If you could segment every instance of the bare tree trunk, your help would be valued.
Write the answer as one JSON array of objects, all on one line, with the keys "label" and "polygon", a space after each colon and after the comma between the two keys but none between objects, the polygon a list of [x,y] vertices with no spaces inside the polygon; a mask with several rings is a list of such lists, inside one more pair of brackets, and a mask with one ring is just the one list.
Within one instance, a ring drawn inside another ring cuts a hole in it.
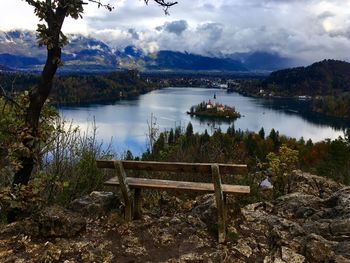
[{"label": "bare tree trunk", "polygon": [[[22,167],[14,174],[13,187],[17,185],[27,185],[31,177],[35,162],[34,150],[38,145],[38,140],[35,139],[39,137],[39,124],[41,111],[45,102],[49,95],[52,88],[53,79],[58,67],[58,63],[61,57],[61,48],[59,47],[47,50],[48,55],[45,66],[42,73],[40,83],[30,91],[29,100],[29,106],[26,115],[26,120],[25,118],[26,125],[29,129],[29,134],[33,138],[35,138],[33,143],[29,140],[23,141],[24,146],[28,148],[30,152],[30,156],[23,156],[19,158]],[[16,221],[19,213],[17,210],[10,210],[7,215],[7,219],[8,223]]]},{"label": "bare tree trunk", "polygon": [[[26,125],[29,129],[30,135],[34,138],[38,138],[39,124],[40,116],[42,108],[50,93],[52,86],[53,79],[58,67],[58,62],[61,57],[61,47],[55,47],[57,48],[48,49],[47,54],[47,58],[45,66],[42,73],[40,83],[34,88],[30,91],[29,100],[30,100],[29,105],[26,116]],[[34,166],[34,157],[32,153],[29,157],[21,157],[19,161],[21,162],[22,166],[17,172],[14,177],[13,185],[19,185],[17,184],[27,185],[30,179],[31,174]],[[33,153],[35,148],[38,145],[35,139],[34,144],[27,140],[23,142],[26,147]]]}]

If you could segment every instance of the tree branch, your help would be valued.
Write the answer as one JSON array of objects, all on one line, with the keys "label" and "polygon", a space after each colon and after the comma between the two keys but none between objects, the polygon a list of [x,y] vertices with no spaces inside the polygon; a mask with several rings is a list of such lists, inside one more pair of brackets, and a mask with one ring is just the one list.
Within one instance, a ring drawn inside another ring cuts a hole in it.
[{"label": "tree branch", "polygon": [[[164,0],[152,0],[156,3],[162,7],[163,7],[164,12],[168,15],[169,14],[168,10],[170,7],[175,5],[179,3],[178,2],[174,2],[170,1],[171,2]],[[150,0],[144,0],[147,5],[148,5],[148,4]]]},{"label": "tree branch", "polygon": [[[108,9],[106,10],[111,11],[115,8],[109,4],[105,4],[100,1],[102,0],[86,0],[93,3],[94,3],[98,5],[98,8],[102,7]],[[86,4],[88,3],[83,3]]]},{"label": "tree branch", "polygon": [[[175,5],[179,3],[176,0],[175,2],[163,0],[152,0],[156,3],[161,6],[166,14],[168,14],[168,10],[170,7]],[[99,8],[102,7],[106,8],[109,11],[111,11],[115,8],[109,4],[105,4],[100,0],[88,0],[86,1],[91,2],[97,4]],[[148,5],[150,0],[144,0],[147,5]],[[86,3],[85,3],[83,4],[88,4]]]}]

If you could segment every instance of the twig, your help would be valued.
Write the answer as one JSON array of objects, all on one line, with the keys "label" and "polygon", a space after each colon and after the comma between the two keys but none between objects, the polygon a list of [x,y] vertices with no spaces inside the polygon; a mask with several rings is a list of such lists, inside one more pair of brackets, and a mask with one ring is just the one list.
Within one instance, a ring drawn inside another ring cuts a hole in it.
[{"label": "twig", "polygon": [[[177,2],[168,1],[164,0],[152,0],[156,3],[162,7],[165,13],[165,14],[169,14],[168,10],[170,7],[175,5],[179,3]],[[105,4],[100,0],[88,0],[86,1],[94,3],[98,5],[98,8],[103,7],[107,9],[108,11],[112,11],[114,8],[115,7],[109,4]],[[148,5],[150,0],[144,0],[147,5]],[[84,3],[82,4],[88,4],[86,3],[82,2]]]},{"label": "twig", "polygon": [[2,85],[0,85],[1,90],[2,94],[0,94],[1,97],[5,98],[5,100],[13,104],[19,108],[22,109],[21,105],[19,105],[16,101],[6,94],[6,92]]},{"label": "twig", "polygon": [[86,0],[93,3],[94,3],[98,5],[98,8],[102,7],[108,9],[106,10],[111,11],[115,8],[109,4],[105,4],[103,3],[99,0]]},{"label": "twig", "polygon": [[[179,3],[177,2],[171,2],[163,0],[152,0],[155,2],[159,5],[162,6],[165,13],[167,15],[169,14],[168,10],[170,7],[175,5]],[[149,1],[150,0],[144,0],[147,5],[148,5]]]}]

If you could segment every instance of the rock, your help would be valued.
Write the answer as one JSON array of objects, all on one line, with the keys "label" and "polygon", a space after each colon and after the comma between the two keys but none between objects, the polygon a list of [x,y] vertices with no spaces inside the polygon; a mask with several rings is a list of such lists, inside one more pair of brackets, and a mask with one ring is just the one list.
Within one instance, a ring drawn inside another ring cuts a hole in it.
[{"label": "rock", "polygon": [[286,218],[306,218],[311,216],[317,212],[319,207],[323,200],[320,198],[313,195],[296,192],[279,197],[276,201],[276,204],[273,210],[278,214]]},{"label": "rock", "polygon": [[90,194],[81,198],[76,199],[70,203],[69,207],[72,211],[80,213],[85,216],[101,216],[106,214],[112,210],[119,207],[121,203],[118,197],[114,193],[110,192],[101,192],[95,191]]},{"label": "rock", "polygon": [[167,192],[162,192],[161,196],[158,203],[159,204],[159,208],[162,215],[175,213],[173,212],[176,211],[181,208],[181,205],[182,203],[180,199],[174,196],[170,196]]},{"label": "rock", "polygon": [[61,249],[60,249],[56,246],[50,242],[47,242],[44,247],[45,247],[45,250],[40,261],[41,262],[45,263],[48,262],[60,262],[60,258],[62,253]]},{"label": "rock", "polygon": [[39,235],[39,226],[29,218],[21,221],[14,222],[5,226],[1,229],[0,230],[0,235],[13,235],[24,234],[28,234],[32,236],[35,236]]},{"label": "rock", "polygon": [[285,262],[280,258],[276,258],[271,256],[267,256],[265,257],[263,262],[266,263],[287,263]]},{"label": "rock", "polygon": [[199,262],[203,262],[203,255],[200,255],[196,253],[187,253],[189,254],[182,255],[180,258],[180,262],[192,263]]},{"label": "rock", "polygon": [[338,263],[350,263],[350,260],[342,256],[338,255],[335,256],[335,261],[333,262]]},{"label": "rock", "polygon": [[342,219],[334,220],[333,221],[330,225],[330,230],[333,235],[338,236],[344,236],[342,237],[346,240],[350,240],[350,218],[346,219]]},{"label": "rock", "polygon": [[208,195],[201,196],[196,199],[196,205],[192,210],[191,212],[194,217],[197,217],[206,224],[208,228],[212,228],[217,225],[217,211],[215,199],[213,194],[206,194]]},{"label": "rock", "polygon": [[301,263],[306,262],[306,260],[304,256],[295,252],[294,250],[288,247],[284,246],[282,246],[280,251],[275,251],[270,255],[265,257],[263,262],[266,263]]},{"label": "rock", "polygon": [[326,238],[330,238],[332,235],[330,231],[330,224],[331,220],[327,220],[323,221],[324,220],[317,221],[313,221],[308,221],[307,222],[303,224],[303,229],[309,234],[316,233],[314,234],[321,235]]},{"label": "rock", "polygon": [[162,245],[168,245],[173,243],[174,242],[174,238],[171,234],[167,233],[162,234],[160,237],[159,235],[158,242]]},{"label": "rock", "polygon": [[309,261],[314,262],[328,262],[334,260],[335,254],[332,248],[332,245],[328,241],[324,239],[320,236],[315,235],[311,235],[307,238],[305,246],[305,254]]},{"label": "rock", "polygon": [[283,246],[281,248],[281,257],[284,262],[293,263],[301,263],[305,262],[305,258],[304,256],[297,253],[291,249],[287,247]]},{"label": "rock", "polygon": [[38,226],[38,234],[43,237],[71,237],[75,236],[86,229],[86,220],[80,215],[58,206],[53,206],[45,208],[33,217],[34,224]]},{"label": "rock", "polygon": [[123,238],[122,243],[122,248],[124,248],[125,254],[126,255],[128,256],[139,257],[147,254],[146,248],[140,244],[140,242],[138,238],[134,236],[127,236]]},{"label": "rock", "polygon": [[326,198],[342,187],[342,185],[332,180],[322,177],[303,172],[299,170],[295,170],[289,175],[287,181],[289,181],[289,186],[288,193],[298,192],[323,198]]},{"label": "rock", "polygon": [[349,259],[349,263],[350,261],[350,241],[346,241],[344,242],[340,242],[335,246],[335,250],[336,254],[341,255],[343,257],[345,257]]},{"label": "rock", "polygon": [[190,235],[188,239],[188,243],[190,244],[197,249],[200,248],[204,248],[209,246],[207,245],[209,245],[207,240],[199,237],[196,235]]},{"label": "rock", "polygon": [[325,204],[333,208],[333,213],[338,213],[338,217],[341,218],[345,219],[350,218],[350,187],[345,187],[334,193],[325,201]]},{"label": "rock", "polygon": [[71,237],[75,236],[86,229],[86,220],[80,215],[64,208],[59,206],[50,206],[52,207],[47,207],[33,215],[33,216],[24,220],[12,223],[5,226],[0,232],[1,235],[10,234],[23,234],[31,236],[48,237]]},{"label": "rock", "polygon": [[248,258],[252,255],[252,250],[250,246],[249,246],[245,240],[241,239],[239,239],[237,243],[234,247],[234,249],[245,257]]}]

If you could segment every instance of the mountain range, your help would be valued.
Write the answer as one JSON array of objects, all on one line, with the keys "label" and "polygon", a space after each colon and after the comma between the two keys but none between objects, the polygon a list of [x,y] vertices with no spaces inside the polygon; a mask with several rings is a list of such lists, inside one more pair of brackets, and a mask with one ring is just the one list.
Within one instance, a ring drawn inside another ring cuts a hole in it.
[{"label": "mountain range", "polygon": [[[69,35],[70,42],[63,50],[62,58],[66,67],[61,68],[67,71],[110,71],[134,68],[145,71],[185,71],[189,70],[208,71],[232,71],[236,72],[259,71],[270,71],[278,69],[286,68],[292,64],[292,60],[281,56],[276,53],[270,53],[261,51],[245,53],[237,53],[229,55],[217,57],[166,50],[162,50],[152,53],[145,53],[143,50],[131,45],[121,49],[116,49],[97,39],[80,35]],[[8,68],[33,71],[40,71],[45,61],[46,56],[44,47],[38,47],[35,32],[18,30],[9,32],[0,31],[0,65]]]}]

